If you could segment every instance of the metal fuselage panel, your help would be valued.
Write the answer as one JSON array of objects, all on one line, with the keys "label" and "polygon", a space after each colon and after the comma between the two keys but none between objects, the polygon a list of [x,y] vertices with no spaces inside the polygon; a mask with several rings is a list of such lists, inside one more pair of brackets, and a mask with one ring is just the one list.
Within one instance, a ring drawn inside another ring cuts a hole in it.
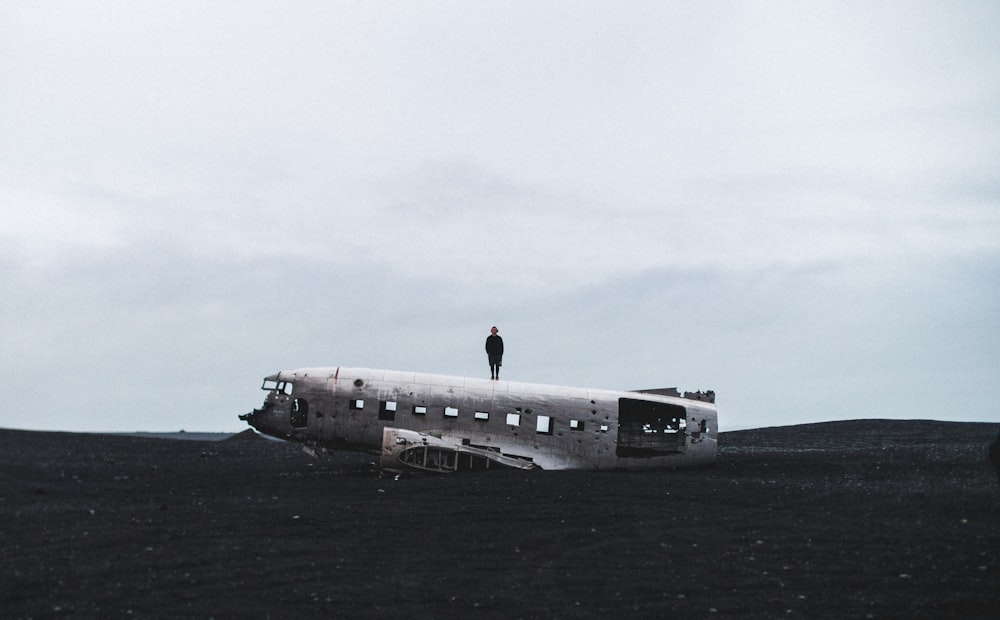
[{"label": "metal fuselage panel", "polygon": [[[258,431],[285,439],[329,447],[380,452],[384,428],[399,428],[499,452],[505,455],[530,460],[541,469],[649,469],[705,466],[715,461],[717,440],[717,412],[713,403],[655,394],[568,387],[361,368],[335,367],[284,371],[265,379],[267,394],[263,407],[245,417]],[[669,430],[655,428],[657,418],[641,412],[658,409],[675,412]],[[619,419],[626,402],[639,412],[634,420]]]}]

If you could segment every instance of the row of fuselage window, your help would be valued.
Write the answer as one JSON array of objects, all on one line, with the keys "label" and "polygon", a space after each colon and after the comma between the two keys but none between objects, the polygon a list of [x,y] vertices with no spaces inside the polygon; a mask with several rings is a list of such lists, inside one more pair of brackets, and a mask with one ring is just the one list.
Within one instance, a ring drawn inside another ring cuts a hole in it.
[{"label": "row of fuselage window", "polygon": [[[398,408],[398,403],[394,401],[379,401],[379,420],[394,421]],[[541,434],[553,434],[553,417],[545,415],[536,415],[536,433]],[[521,422],[522,410],[518,407],[515,413],[506,413],[506,425],[512,427],[520,427]],[[445,418],[454,419],[459,417],[459,409],[455,407],[445,406],[442,413]],[[473,414],[474,419],[481,422],[488,422],[492,416],[489,411],[476,410]],[[363,410],[365,406],[365,399],[352,399],[349,404],[350,409],[356,411]],[[429,408],[423,405],[414,405],[411,411],[412,415],[418,416],[427,415]],[[569,424],[569,429],[575,431],[584,431],[584,424],[582,420],[570,419]],[[608,432],[608,426],[603,424],[599,428],[600,432]],[[526,409],[524,414],[530,414],[532,410]]]}]

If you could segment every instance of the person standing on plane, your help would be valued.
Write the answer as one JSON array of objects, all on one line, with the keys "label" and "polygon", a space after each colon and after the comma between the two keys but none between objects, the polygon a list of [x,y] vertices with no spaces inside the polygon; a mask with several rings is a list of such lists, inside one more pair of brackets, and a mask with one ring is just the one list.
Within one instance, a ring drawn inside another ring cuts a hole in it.
[{"label": "person standing on plane", "polygon": [[491,335],[487,337],[485,346],[491,370],[491,380],[498,380],[500,368],[502,364],[502,356],[504,351],[503,340],[498,334],[498,330],[496,326],[491,327]]}]

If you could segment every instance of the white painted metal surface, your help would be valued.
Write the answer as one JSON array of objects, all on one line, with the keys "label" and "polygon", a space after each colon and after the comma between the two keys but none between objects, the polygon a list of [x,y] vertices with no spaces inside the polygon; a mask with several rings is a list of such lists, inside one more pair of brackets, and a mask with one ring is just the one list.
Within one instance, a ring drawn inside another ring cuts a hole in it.
[{"label": "white painted metal surface", "polygon": [[552,469],[645,469],[707,466],[715,461],[718,425],[713,393],[674,395],[677,391],[633,392],[581,388],[363,368],[331,367],[283,371],[266,378],[263,387],[267,393],[263,407],[241,417],[262,433],[310,445],[367,451],[380,454],[385,470],[457,471],[509,467]]}]

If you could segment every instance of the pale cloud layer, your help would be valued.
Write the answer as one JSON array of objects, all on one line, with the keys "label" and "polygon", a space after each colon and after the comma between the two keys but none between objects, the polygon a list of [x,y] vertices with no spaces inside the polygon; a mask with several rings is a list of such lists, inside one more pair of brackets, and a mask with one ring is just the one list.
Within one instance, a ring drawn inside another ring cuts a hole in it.
[{"label": "pale cloud layer", "polygon": [[1000,137],[1000,8],[994,3],[834,2],[587,3],[68,2],[0,4],[0,262],[1,367],[13,392],[0,426],[78,430],[236,430],[236,416],[260,403],[259,378],[281,368],[342,364],[478,375],[484,365],[481,341],[494,323],[508,341],[507,377],[519,380],[626,389],[671,386],[718,391],[722,428],[858,417],[901,417],[1000,421]]}]

